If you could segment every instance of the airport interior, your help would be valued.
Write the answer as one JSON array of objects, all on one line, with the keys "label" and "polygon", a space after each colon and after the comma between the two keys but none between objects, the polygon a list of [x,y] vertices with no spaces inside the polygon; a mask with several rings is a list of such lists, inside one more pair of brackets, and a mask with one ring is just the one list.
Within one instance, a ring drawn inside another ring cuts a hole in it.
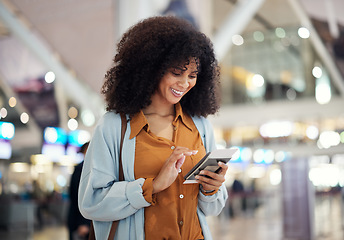
[{"label": "airport interior", "polygon": [[229,196],[225,207],[219,216],[208,217],[208,223],[214,240],[344,240],[344,0],[92,0],[0,0],[0,239],[69,240],[67,224],[70,179],[76,165],[83,160],[83,154],[79,152],[81,146],[91,139],[94,128],[105,111],[105,103],[100,91],[106,72],[111,66],[118,40],[129,27],[145,18],[158,15],[175,15],[188,20],[211,39],[220,66],[221,90],[221,107],[217,114],[208,117],[213,126],[218,148],[235,148],[239,150],[230,161],[225,181]]}]

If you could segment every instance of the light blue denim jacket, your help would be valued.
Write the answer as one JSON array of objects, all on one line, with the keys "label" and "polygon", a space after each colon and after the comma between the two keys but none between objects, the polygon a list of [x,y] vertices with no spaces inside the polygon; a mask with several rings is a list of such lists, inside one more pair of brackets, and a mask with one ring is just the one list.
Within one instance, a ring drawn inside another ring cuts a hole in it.
[{"label": "light blue denim jacket", "polygon": [[[131,130],[129,120],[123,143],[122,158],[123,170],[125,181],[118,181],[118,164],[121,133],[121,120],[120,115],[113,112],[106,112],[98,123],[96,127],[85,158],[79,189],[79,207],[82,214],[85,218],[92,219],[94,224],[96,240],[106,240],[113,220],[120,220],[116,233],[115,239],[137,240],[141,240],[145,239],[144,232],[144,209],[150,205],[143,196],[142,186],[145,180],[144,178],[135,179],[134,174],[135,148],[136,138],[129,139]],[[211,216],[218,215],[224,207],[228,196],[225,186],[223,185],[216,194],[209,196],[205,196],[200,192],[198,199],[198,207],[197,211],[205,240],[212,240],[211,234],[207,224],[205,216]],[[202,117],[194,117],[193,120],[201,136],[207,152],[212,151],[215,147],[215,143],[212,126],[209,121]]]}]

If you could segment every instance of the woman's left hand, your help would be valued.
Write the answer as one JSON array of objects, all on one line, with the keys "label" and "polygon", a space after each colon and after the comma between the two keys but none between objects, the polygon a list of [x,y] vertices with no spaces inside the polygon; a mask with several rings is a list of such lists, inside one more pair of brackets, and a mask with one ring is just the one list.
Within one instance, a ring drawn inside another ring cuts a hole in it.
[{"label": "woman's left hand", "polygon": [[[201,184],[204,191],[215,191],[219,189],[224,182],[225,180],[225,175],[228,169],[228,166],[224,163],[220,161],[218,164],[221,168],[221,169],[218,174],[211,171],[206,170],[202,170],[199,175],[196,176],[196,178],[199,184]],[[205,175],[206,176],[201,176],[201,175]]]}]

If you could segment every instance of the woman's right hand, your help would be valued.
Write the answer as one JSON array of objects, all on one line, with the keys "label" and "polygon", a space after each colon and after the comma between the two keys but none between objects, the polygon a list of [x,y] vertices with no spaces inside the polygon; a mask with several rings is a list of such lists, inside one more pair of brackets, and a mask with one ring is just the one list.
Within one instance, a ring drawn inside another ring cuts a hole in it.
[{"label": "woman's right hand", "polygon": [[184,162],[186,156],[196,155],[197,151],[198,150],[191,150],[185,147],[176,147],[163,166],[158,175],[153,181],[153,194],[164,190],[170,186],[173,183],[177,177],[179,173],[179,171]]}]

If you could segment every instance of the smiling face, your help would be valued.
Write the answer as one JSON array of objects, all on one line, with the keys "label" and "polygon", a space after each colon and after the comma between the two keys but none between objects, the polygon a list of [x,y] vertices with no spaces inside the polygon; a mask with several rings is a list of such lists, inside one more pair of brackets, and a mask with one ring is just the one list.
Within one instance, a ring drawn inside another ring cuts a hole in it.
[{"label": "smiling face", "polygon": [[158,101],[165,104],[169,105],[173,105],[179,102],[184,95],[192,88],[195,86],[197,80],[198,68],[198,64],[195,59],[191,59],[190,61],[185,64],[169,68],[163,76],[160,82],[157,90],[152,97],[152,101]]}]

